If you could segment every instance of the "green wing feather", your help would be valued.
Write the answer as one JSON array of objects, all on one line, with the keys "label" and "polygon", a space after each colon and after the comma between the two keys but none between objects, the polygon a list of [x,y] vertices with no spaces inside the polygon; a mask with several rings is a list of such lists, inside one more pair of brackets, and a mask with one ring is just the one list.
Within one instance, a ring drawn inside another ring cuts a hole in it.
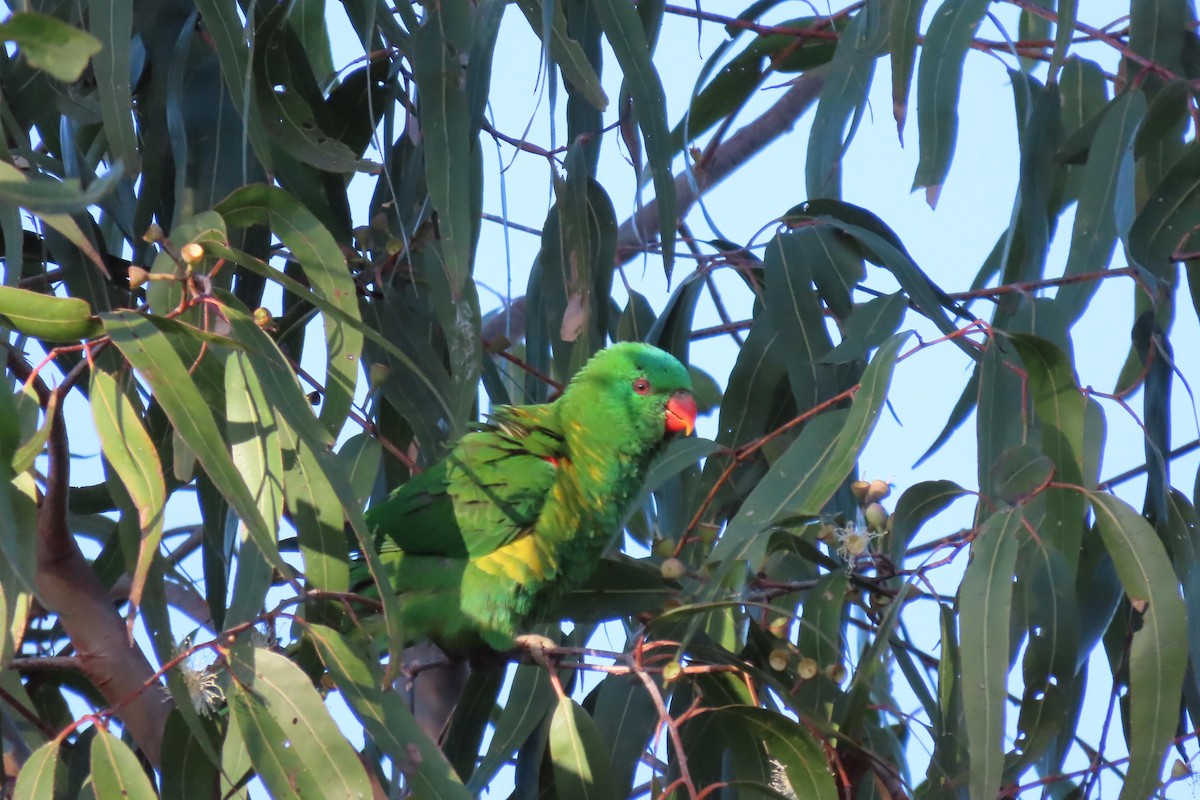
[{"label": "green wing feather", "polygon": [[377,535],[377,546],[388,548],[382,537],[409,554],[475,558],[485,556],[531,530],[540,513],[555,476],[555,460],[563,455],[563,438],[554,430],[555,420],[551,406],[497,407],[489,423],[464,437],[447,458],[404,483],[385,500],[367,512],[367,521]]}]

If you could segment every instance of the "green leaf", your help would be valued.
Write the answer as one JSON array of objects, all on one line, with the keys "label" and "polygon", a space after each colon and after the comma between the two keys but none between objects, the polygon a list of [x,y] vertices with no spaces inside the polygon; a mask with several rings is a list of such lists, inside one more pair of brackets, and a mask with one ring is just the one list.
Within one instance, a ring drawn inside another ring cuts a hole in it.
[{"label": "green leaf", "polygon": [[236,263],[254,273],[273,281],[305,302],[310,303],[328,316],[355,327],[368,339],[382,348],[412,372],[411,376],[436,399],[439,412],[449,417],[451,413],[448,400],[435,381],[422,370],[411,357],[390,341],[372,326],[364,324],[357,315],[352,315],[335,302],[331,302],[321,295],[311,291],[302,284],[284,273],[271,268],[266,262],[225,246],[206,243],[206,250],[213,255]]},{"label": "green leaf", "polygon": [[155,445],[142,423],[139,413],[113,376],[98,367],[91,369],[89,397],[95,429],[105,457],[117,474],[137,509],[141,538],[129,591],[129,602],[135,611],[140,605],[144,588],[162,539],[166,492],[162,468]]},{"label": "green leaf", "polygon": [[636,768],[659,719],[657,712],[644,686],[629,676],[610,675],[601,682],[596,699],[594,715],[595,724],[601,738],[608,745],[611,755],[612,787],[619,796],[631,796]]},{"label": "green leaf", "polygon": [[551,690],[548,673],[543,669],[527,665],[519,665],[516,671],[504,709],[496,720],[493,735],[489,747],[467,784],[468,791],[477,796],[482,789],[490,784],[496,772],[512,755],[546,717],[554,703],[555,697]]},{"label": "green leaf", "polygon": [[[277,529],[283,513],[283,462],[279,440],[279,426],[274,409],[265,394],[248,356],[236,351],[228,359],[225,373],[226,431],[234,464],[252,495],[264,520],[271,529]],[[253,540],[239,532],[237,571],[225,619],[227,628],[254,619],[260,613],[273,576],[271,567]]]},{"label": "green leaf", "polygon": [[84,300],[77,298],[62,298],[7,286],[0,286],[0,322],[25,335],[51,343],[70,343],[99,335],[101,328],[99,320],[93,315],[90,305]]},{"label": "green leaf", "polygon": [[1147,0],[1131,4],[1129,26],[1129,45],[1134,52],[1169,69],[1178,69],[1190,13],[1191,5],[1187,0]]},{"label": "green leaf", "polygon": [[425,175],[430,199],[438,214],[442,263],[452,300],[457,301],[471,270],[473,243],[471,204],[470,156],[472,145],[470,138],[471,122],[464,85],[462,64],[454,42],[450,40],[456,12],[451,10],[456,4],[434,6],[429,9],[424,23],[416,33],[414,53],[414,75],[420,94],[420,120],[425,162]]},{"label": "green leaf", "polygon": [[901,143],[903,143],[903,130],[907,116],[909,93],[915,64],[920,20],[927,0],[895,0],[889,6],[889,40],[891,44],[891,60],[893,111]]},{"label": "green leaf", "polygon": [[1009,658],[1009,634],[1013,584],[1012,577],[1019,548],[1017,534],[1022,528],[1022,511],[1008,508],[991,516],[980,530],[973,546],[973,556],[967,567],[959,592],[959,612],[962,659],[963,707],[966,720],[966,739],[970,755],[969,770],[970,797],[974,800],[989,800],[995,796],[1001,785],[1004,762],[1005,709]]},{"label": "green leaf", "polygon": [[[1041,449],[1053,463],[1058,483],[1093,488],[1096,477],[1085,474],[1084,465],[1088,437],[1085,432],[1087,402],[1077,383],[1073,367],[1068,356],[1048,341],[1027,335],[1014,335],[1013,340],[1028,374],[1029,392],[1033,399],[1041,430]],[[1043,533],[1074,569],[1082,543],[1085,512],[1083,498],[1073,489],[1055,487],[1047,490],[1047,512],[1049,525]]]},{"label": "green leaf", "polygon": [[898,329],[908,308],[908,299],[898,292],[893,294],[878,297],[857,306],[842,330],[842,341],[820,360],[824,363],[845,363],[865,358],[870,350],[877,348]]},{"label": "green leaf", "polygon": [[824,80],[809,136],[805,168],[807,196],[812,197],[841,198],[841,163],[864,112],[875,65],[880,33],[887,33],[876,13],[856,13],[839,37],[833,59],[822,72]]},{"label": "green leaf", "polygon": [[839,796],[836,782],[829,769],[824,748],[811,733],[799,724],[779,714],[760,708],[736,705],[718,713],[736,718],[746,731],[763,741],[768,755],[782,765],[792,792],[791,796],[808,800],[836,800]]},{"label": "green leaf", "polygon": [[764,304],[773,324],[791,345],[788,349],[788,368],[797,405],[804,408],[814,405],[827,397],[825,382],[829,370],[818,364],[833,347],[825,322],[822,308],[813,285],[812,265],[816,260],[833,258],[829,252],[839,244],[833,240],[839,234],[826,227],[807,226],[798,230],[778,234],[768,246],[764,261]]},{"label": "green leaf", "polygon": [[377,173],[381,170],[378,164],[362,159],[343,142],[330,136],[324,128],[324,97],[312,68],[311,57],[292,27],[285,24],[290,5],[272,7],[264,13],[260,11],[254,33],[253,62],[253,79],[246,82],[253,90],[261,120],[279,147],[281,162],[292,159],[325,172],[344,174],[356,172]]},{"label": "green leaf", "polygon": [[651,494],[671,478],[709,456],[719,448],[716,442],[696,436],[673,439],[655,458],[647,472],[639,493],[629,505],[626,521],[644,504]]},{"label": "green leaf", "polygon": [[1129,767],[1120,795],[1121,800],[1148,797],[1157,792],[1165,751],[1175,735],[1182,686],[1187,660],[1187,626],[1185,609],[1171,563],[1155,530],[1143,517],[1121,500],[1098,491],[1088,494],[1100,533],[1135,613],[1141,615],[1141,625],[1133,634],[1128,666],[1130,679]]},{"label": "green leaf", "polygon": [[43,70],[56,79],[66,82],[73,82],[79,79],[92,56],[100,52],[103,46],[97,38],[52,16],[31,12],[18,12],[9,17],[0,27],[0,40],[16,43],[18,49],[34,68]]},{"label": "green leaf", "polygon": [[[842,569],[821,576],[806,596],[796,645],[800,658],[810,658],[816,661],[818,668],[823,671],[831,666],[843,663],[843,643],[842,632],[847,590],[849,586],[849,574]],[[804,689],[820,685],[821,681],[809,681],[804,684]],[[827,695],[822,694],[825,700],[829,699]]]},{"label": "green leaf", "polygon": [[[240,723],[253,722],[248,728],[243,724],[242,733],[254,764],[273,792],[285,794],[296,788],[301,798],[366,798],[371,796],[371,787],[357,754],[342,734],[310,680],[299,668],[285,657],[260,648],[239,644],[230,649],[229,666],[233,678],[232,693],[237,700],[234,711],[240,711]],[[275,765],[287,767],[288,777],[282,784]],[[300,766],[299,773],[289,769]]]},{"label": "green leaf", "polygon": [[338,310],[338,314],[327,314],[324,319],[327,370],[325,391],[320,417],[322,423],[331,434],[339,432],[350,410],[357,381],[363,341],[361,317],[357,299],[357,290],[341,249],[334,238],[315,216],[283,190],[265,185],[254,185],[241,188],[215,207],[229,227],[246,227],[260,223],[268,224],[300,264],[314,293]]},{"label": "green leaf", "polygon": [[[764,34],[755,36],[745,48],[726,63],[721,60],[743,29],[729,26],[728,33],[731,38],[716,47],[699,73],[688,113],[672,131],[674,152],[679,152],[724,120],[738,114],[766,78],[773,73],[809,71],[828,63],[836,50],[838,39],[819,36],[801,37],[785,34]],[[778,23],[777,27],[793,29],[817,29],[829,32],[845,30],[849,21],[844,15],[837,18],[806,16]],[[753,16],[749,10],[740,17],[749,21]],[[718,64],[721,68],[709,79]]]},{"label": "green leaf", "polygon": [[925,37],[917,77],[919,160],[912,188],[925,187],[928,205],[935,207],[952,160],[958,128],[958,102],[961,89],[964,60],[975,32],[989,6],[989,0],[949,0],[939,7],[930,24]]},{"label": "green leaf", "polygon": [[243,28],[236,0],[196,0],[195,4],[204,22],[204,26],[211,38],[221,66],[221,72],[233,106],[239,111],[248,140],[252,147],[255,155],[265,170],[270,171],[272,165],[271,154],[271,144],[264,127],[258,105],[253,99],[253,93],[246,90],[254,88],[246,81],[250,64],[250,51],[245,44],[249,34]]},{"label": "green leaf", "polygon": [[1150,192],[1129,230],[1128,243],[1129,255],[1137,264],[1159,278],[1165,278],[1175,259],[1171,256],[1184,242],[1200,222],[1200,207],[1194,201],[1195,194],[1200,188],[1200,142],[1192,141],[1158,184]]},{"label": "green leaf", "polygon": [[915,484],[905,491],[896,502],[890,533],[889,554],[895,563],[903,563],[904,556],[913,538],[923,524],[937,514],[955,500],[967,494],[967,491],[954,482],[946,480],[935,480]]},{"label": "green leaf", "polygon": [[781,517],[813,517],[819,513],[853,468],[873,428],[885,400],[896,360],[908,334],[902,333],[894,336],[880,348],[864,373],[848,413],[826,413],[809,422],[798,438],[751,492],[713,550],[710,560],[728,563],[743,559],[757,567],[765,553],[766,538],[758,534]]},{"label": "green leaf", "polygon": [[1057,7],[1057,18],[1054,49],[1049,70],[1050,76],[1055,76],[1066,58],[1074,31],[1078,7],[1078,0],[1058,0]]},{"label": "green leaf", "polygon": [[[1088,160],[1083,172],[1067,264],[1064,268],[1064,277],[1102,269],[1108,265],[1118,234],[1128,230],[1129,220],[1118,218],[1121,207],[1132,208],[1133,135],[1146,113],[1145,95],[1136,91],[1126,93],[1113,100],[1105,112],[1088,155]],[[1099,281],[1086,281],[1059,287],[1055,301],[1073,321],[1082,313],[1099,285]],[[1129,195],[1122,204],[1121,193]]]},{"label": "green leaf", "polygon": [[[184,800],[209,800],[213,795],[213,789],[217,786],[221,767],[210,756],[205,753],[205,747],[211,748],[211,744],[200,741],[196,732],[191,729],[177,707],[168,718],[162,744],[161,773],[162,777],[161,790],[162,796]],[[214,736],[217,732],[215,722],[203,719],[201,723]]]},{"label": "green leaf", "polygon": [[351,437],[344,442],[338,452],[339,466],[344,469],[360,507],[364,508],[374,488],[374,483],[379,471],[382,454],[382,445],[378,438],[364,432]]},{"label": "green leaf", "polygon": [[609,752],[596,724],[583,708],[565,694],[560,699],[551,721],[549,735],[550,757],[555,777],[555,786],[561,796],[587,800],[619,797],[611,780],[612,765]]},{"label": "green leaf", "polygon": [[[327,435],[313,416],[295,375],[276,345],[254,322],[246,310],[230,295],[220,292],[217,297],[225,303],[224,314],[234,333],[244,345],[249,368],[254,374],[254,381],[262,396],[262,402],[278,412],[277,423],[282,459],[274,476],[277,481],[281,476],[283,492],[297,529],[305,565],[305,577],[317,587],[333,591],[345,591],[349,584],[349,557],[343,525],[343,502],[327,476],[333,462],[326,454]],[[341,481],[341,491],[350,499],[349,482]]]},{"label": "green leaf", "polygon": [[92,31],[103,44],[93,60],[93,65],[104,130],[112,156],[120,161],[130,176],[139,174],[141,160],[131,110],[133,105],[130,86],[131,42],[133,23],[133,4],[113,0],[89,0],[89,19]]},{"label": "green leaf", "polygon": [[13,795],[14,800],[55,800],[65,783],[65,774],[60,757],[60,742],[56,739],[51,739],[34,751],[22,766],[18,775]]},{"label": "green leaf", "polygon": [[91,778],[98,798],[129,798],[133,800],[156,800],[157,794],[136,756],[125,744],[102,727],[97,727],[97,732],[91,744]]},{"label": "green leaf", "polygon": [[60,219],[59,215],[76,213],[95,205],[117,185],[123,174],[123,168],[118,165],[83,189],[77,179],[56,180],[48,177],[29,178],[7,163],[0,163],[0,201],[25,208],[36,214],[71,239],[76,240],[66,231],[75,223],[63,221],[62,227],[50,220]]},{"label": "green leaf", "polygon": [[465,798],[470,797],[443,755],[421,730],[402,695],[394,691],[380,690],[380,677],[369,662],[353,650],[341,634],[325,626],[310,624],[305,633],[313,643],[338,688],[354,713],[379,748],[391,757],[404,772],[415,796],[423,798]]},{"label": "green leaf", "polygon": [[1017,504],[1027,500],[1039,490],[1045,487],[1054,474],[1054,463],[1032,445],[1019,445],[1002,453],[991,467],[993,499],[998,499],[1010,504]]},{"label": "green leaf", "polygon": [[[788,212],[788,218],[813,219],[830,224],[855,239],[863,249],[864,257],[890,271],[920,313],[933,322],[941,332],[948,335],[957,332],[944,310],[956,306],[929,278],[917,265],[895,233],[876,215],[865,209],[845,202],[821,199],[803,203]],[[975,360],[979,354],[959,337],[954,337],[956,344]]]},{"label": "green leaf", "polygon": [[598,111],[606,110],[609,100],[602,87],[600,79],[579,43],[568,36],[566,22],[561,3],[553,0],[517,0],[516,4],[528,21],[533,31],[540,39],[545,31],[542,24],[545,2],[549,2],[554,16],[550,32],[549,52],[554,62],[562,72],[564,78]]},{"label": "green leaf", "polygon": [[290,568],[279,557],[274,531],[266,524],[253,497],[229,455],[214,416],[169,338],[185,335],[185,326],[179,323],[167,325],[165,320],[157,320],[165,328],[161,330],[153,319],[131,311],[118,311],[102,315],[104,325],[113,342],[154,391],[156,397],[175,429],[203,466],[208,476],[238,513],[259,548],[272,566],[287,575]]},{"label": "green leaf", "polygon": [[37,505],[38,489],[31,474],[23,471],[12,480],[0,480],[0,552],[13,571],[13,575],[23,588],[31,594],[35,593],[34,577],[36,573],[37,523]]},{"label": "green leaf", "polygon": [[666,100],[661,81],[653,64],[645,34],[635,8],[622,0],[596,0],[595,7],[609,43],[624,74],[626,88],[635,105],[637,120],[643,136],[648,164],[654,185],[660,223],[659,232],[664,269],[669,283],[673,268],[677,206],[674,179],[670,170],[673,156],[672,142],[666,118]]}]

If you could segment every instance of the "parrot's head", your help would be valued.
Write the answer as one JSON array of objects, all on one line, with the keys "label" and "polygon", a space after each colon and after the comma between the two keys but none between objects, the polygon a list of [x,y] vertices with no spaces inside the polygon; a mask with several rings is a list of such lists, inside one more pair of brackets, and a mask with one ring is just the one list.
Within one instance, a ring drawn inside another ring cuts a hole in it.
[{"label": "parrot's head", "polygon": [[562,398],[564,405],[595,419],[594,413],[610,420],[612,425],[624,425],[639,443],[647,446],[657,444],[665,435],[678,432],[692,434],[698,409],[692,393],[692,383],[687,368],[671,354],[646,343],[627,342],[615,344],[599,352],[584,366],[567,387]]}]

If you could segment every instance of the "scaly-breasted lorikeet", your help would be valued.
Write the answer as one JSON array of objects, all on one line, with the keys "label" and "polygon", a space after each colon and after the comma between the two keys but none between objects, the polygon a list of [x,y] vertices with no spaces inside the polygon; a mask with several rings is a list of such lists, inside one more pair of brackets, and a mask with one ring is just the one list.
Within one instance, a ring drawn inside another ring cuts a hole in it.
[{"label": "scaly-breasted lorikeet", "polygon": [[402,606],[404,636],[412,641],[430,638],[446,652],[465,654],[483,643],[499,651],[512,648],[521,625],[589,578],[643,480],[651,460],[668,434],[693,431],[697,410],[687,369],[671,355],[645,343],[618,343],[596,354],[572,379],[559,398],[547,404],[496,407],[482,429],[465,435],[446,458],[414,477],[366,513]]}]

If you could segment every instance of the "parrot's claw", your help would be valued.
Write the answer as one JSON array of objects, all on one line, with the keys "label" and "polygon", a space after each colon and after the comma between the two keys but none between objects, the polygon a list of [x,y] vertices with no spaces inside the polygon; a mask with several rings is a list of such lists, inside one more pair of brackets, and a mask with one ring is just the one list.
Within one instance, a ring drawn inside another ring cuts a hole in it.
[{"label": "parrot's claw", "polygon": [[548,652],[554,649],[558,646],[554,640],[539,634],[523,634],[514,638],[516,649],[527,653],[532,661],[542,667],[549,668],[551,658]]}]

